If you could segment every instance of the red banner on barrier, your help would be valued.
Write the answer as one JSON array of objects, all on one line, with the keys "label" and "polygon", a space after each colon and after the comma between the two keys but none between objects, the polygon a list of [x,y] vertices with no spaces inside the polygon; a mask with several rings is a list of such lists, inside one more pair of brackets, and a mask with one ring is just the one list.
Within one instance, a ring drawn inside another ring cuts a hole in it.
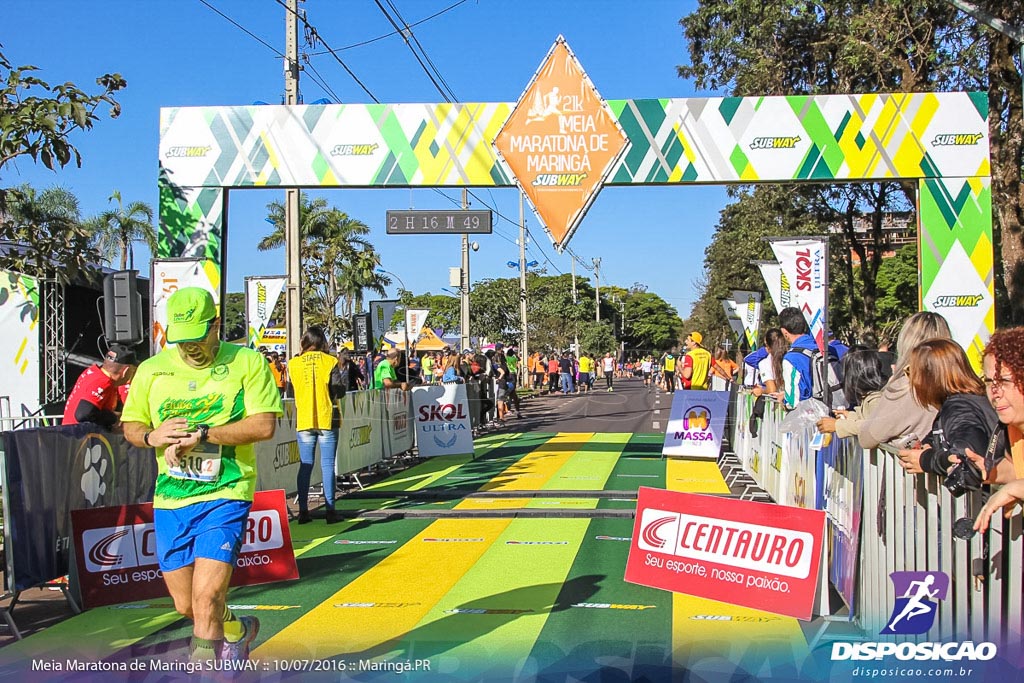
[{"label": "red banner on barrier", "polygon": [[[157,562],[152,503],[77,510],[71,511],[77,573],[84,607],[92,607],[169,596]],[[256,492],[248,518],[243,544],[232,575],[230,586],[251,585],[298,579],[299,575],[290,536],[284,490]]]},{"label": "red banner on barrier", "polygon": [[639,491],[636,519],[625,576],[628,582],[808,620],[811,616],[819,575],[825,512],[642,487]]}]

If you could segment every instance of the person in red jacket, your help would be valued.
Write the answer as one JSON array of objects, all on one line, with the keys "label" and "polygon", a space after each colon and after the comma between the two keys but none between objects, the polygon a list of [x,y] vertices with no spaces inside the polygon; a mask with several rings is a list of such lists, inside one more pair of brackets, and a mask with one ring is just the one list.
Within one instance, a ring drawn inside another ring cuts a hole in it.
[{"label": "person in red jacket", "polygon": [[94,423],[110,429],[114,427],[120,419],[116,410],[119,399],[119,388],[129,383],[136,369],[134,350],[119,344],[112,344],[101,363],[89,367],[80,375],[67,399],[63,420],[64,426],[86,422]]}]

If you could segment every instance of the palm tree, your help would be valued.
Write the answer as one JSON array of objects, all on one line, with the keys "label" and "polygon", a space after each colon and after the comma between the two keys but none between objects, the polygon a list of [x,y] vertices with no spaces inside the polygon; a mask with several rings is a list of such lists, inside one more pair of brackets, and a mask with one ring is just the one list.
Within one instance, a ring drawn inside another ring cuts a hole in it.
[{"label": "palm tree", "polygon": [[[299,229],[304,245],[309,237],[321,234],[325,231],[329,213],[335,209],[328,206],[327,201],[323,198],[310,199],[309,195],[305,193],[300,193],[299,220]],[[266,251],[285,246],[285,208],[283,203],[279,201],[273,201],[267,205],[268,215],[266,220],[274,226],[273,232],[260,240],[257,244],[257,248],[261,251]]]},{"label": "palm tree", "polygon": [[0,238],[21,246],[21,250],[7,250],[0,259],[0,268],[40,276],[52,276],[66,284],[80,275],[88,277],[95,274],[100,254],[90,245],[91,233],[81,222],[78,198],[66,188],[52,187],[39,192],[27,184],[7,192],[6,213],[0,213]]},{"label": "palm tree", "polygon": [[368,290],[382,296],[386,293],[386,287],[391,284],[391,278],[376,271],[381,263],[380,255],[371,248],[359,250],[352,254],[348,261],[339,265],[338,284],[344,298],[343,316],[347,318],[353,314],[362,310],[364,292]]},{"label": "palm tree", "polygon": [[157,234],[152,224],[154,211],[147,203],[136,201],[124,206],[120,192],[115,190],[107,201],[116,202],[116,208],[104,211],[89,222],[94,231],[98,249],[103,254],[120,253],[120,269],[134,268],[134,254],[133,243],[144,242],[153,254],[157,248]]}]

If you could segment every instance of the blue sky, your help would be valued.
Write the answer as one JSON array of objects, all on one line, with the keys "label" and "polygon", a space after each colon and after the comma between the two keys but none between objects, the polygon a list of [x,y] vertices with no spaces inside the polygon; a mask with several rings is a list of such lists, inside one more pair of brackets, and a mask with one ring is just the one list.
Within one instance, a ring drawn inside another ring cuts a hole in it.
[{"label": "blue sky", "polygon": [[[101,3],[64,0],[4,0],[0,44],[11,63],[39,65],[42,79],[55,83],[69,80],[92,91],[95,77],[107,72],[121,72],[129,87],[118,96],[124,111],[118,120],[103,119],[92,132],[73,138],[83,155],[83,166],[53,173],[26,160],[4,169],[0,184],[62,185],[76,193],[87,216],[103,210],[112,191],[118,188],[126,201],[142,200],[155,207],[159,109],[165,106],[279,104],[283,95],[283,62],[271,50],[197,0],[105,0]],[[469,0],[424,23],[414,25],[458,0],[392,0],[460,101],[516,101],[558,35],[562,33],[604,98],[714,96],[677,77],[675,67],[689,59],[678,22],[696,3],[655,0],[566,2],[535,0]],[[607,188],[601,192],[569,245],[588,264],[593,256],[602,258],[602,282],[625,286],[641,281],[687,316],[696,294],[693,282],[700,277],[705,248],[726,198],[724,187]],[[380,102],[441,102],[441,98],[398,34],[349,48],[395,31],[373,0],[308,0],[300,4],[319,33]],[[438,292],[448,284],[448,268],[460,264],[459,238],[450,236],[386,236],[383,225],[386,209],[450,208],[453,204],[430,189],[409,190],[336,190],[315,193],[370,226],[385,268],[396,273],[410,290]],[[281,190],[248,190],[231,194],[227,273],[229,291],[241,291],[245,275],[284,274],[284,249],[259,253],[254,244],[268,231],[265,204],[284,196]],[[278,51],[284,51],[284,8],[273,0],[205,0]],[[515,276],[505,262],[518,259],[518,227],[495,216],[496,233],[475,238],[481,248],[471,256],[471,279]],[[314,83],[310,69],[301,76],[301,91],[307,104],[321,98],[358,104],[372,101],[329,53],[308,58],[333,95]],[[538,260],[552,274],[570,271],[570,255],[557,255],[529,208],[526,219],[532,233],[527,260]],[[518,221],[518,194],[512,189],[473,192],[503,216]],[[148,270],[148,253],[136,251],[136,264]],[[321,46],[303,52],[324,52]],[[458,200],[459,191],[445,193]]]}]

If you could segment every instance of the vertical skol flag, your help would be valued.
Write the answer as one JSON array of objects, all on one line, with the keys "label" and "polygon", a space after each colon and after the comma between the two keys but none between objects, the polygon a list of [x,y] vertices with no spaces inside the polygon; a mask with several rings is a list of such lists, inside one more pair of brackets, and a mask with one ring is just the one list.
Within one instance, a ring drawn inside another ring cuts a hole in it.
[{"label": "vertical skol flag", "polygon": [[371,326],[374,348],[379,349],[383,338],[385,334],[390,328],[399,300],[379,300],[369,302],[369,308],[371,316]]},{"label": "vertical skol flag", "polygon": [[419,337],[425,323],[426,318],[429,313],[429,309],[407,309],[405,316],[405,326],[410,344],[414,343]]},{"label": "vertical skol flag", "polygon": [[800,238],[769,238],[772,248],[791,287],[792,306],[799,308],[803,313],[820,350],[824,353],[827,342],[826,333],[827,298],[828,288],[828,244],[825,238],[802,237]]},{"label": "vertical skol flag", "polygon": [[753,263],[759,267],[766,284],[767,289],[777,312],[791,305],[790,285],[779,263],[774,261],[754,261]]},{"label": "vertical skol flag", "polygon": [[249,348],[256,348],[271,318],[274,309],[287,281],[287,276],[251,276],[245,278],[246,304],[247,341]]},{"label": "vertical skol flag", "polygon": [[736,290],[733,293],[733,299],[737,305],[737,311],[741,320],[745,337],[749,348],[753,349],[757,348],[757,344],[761,314],[761,292],[755,292]]},{"label": "vertical skol flag", "polygon": [[731,328],[739,340],[744,339],[744,327],[740,315],[739,306],[736,300],[730,299],[723,299],[721,302],[728,321]]}]

